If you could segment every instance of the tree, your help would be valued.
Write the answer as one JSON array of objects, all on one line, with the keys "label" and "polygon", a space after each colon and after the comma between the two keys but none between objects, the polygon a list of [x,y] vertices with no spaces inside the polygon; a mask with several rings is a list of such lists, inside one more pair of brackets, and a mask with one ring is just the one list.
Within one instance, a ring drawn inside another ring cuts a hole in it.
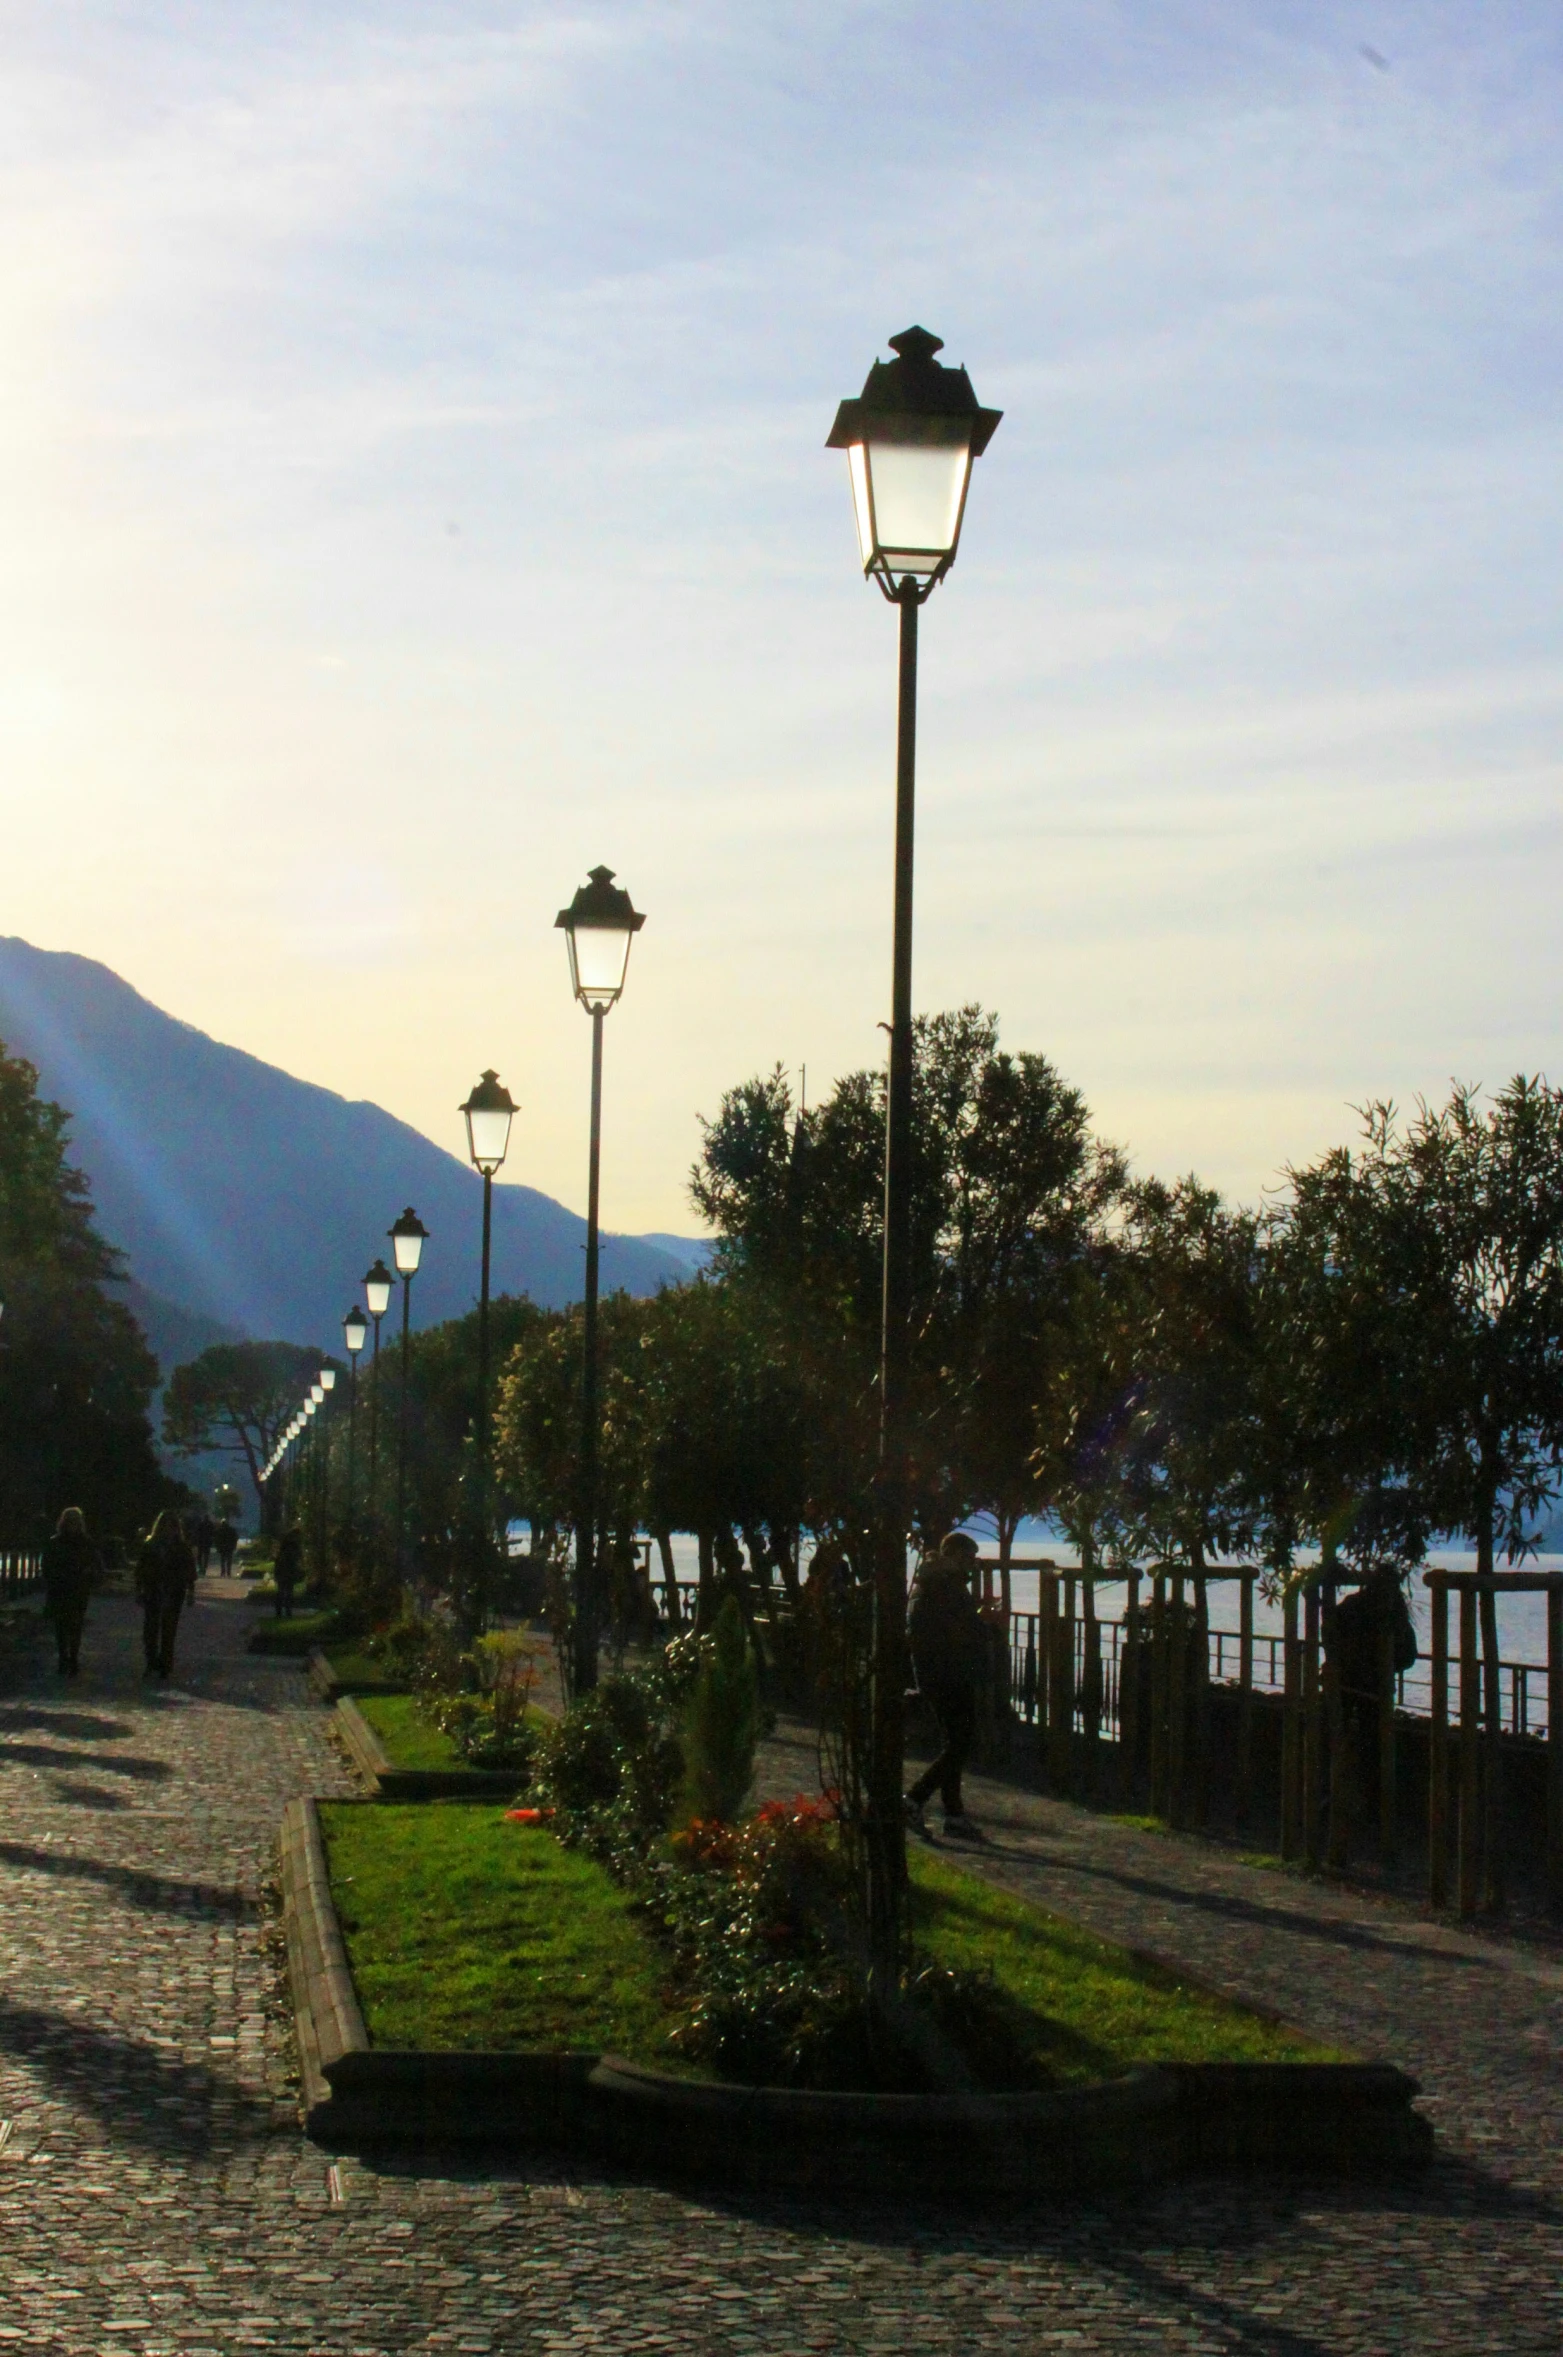
[{"label": "tree", "polygon": [[109,1536],[129,1532],[163,1505],[185,1496],[156,1464],[147,1412],[157,1377],[156,1363],[131,1313],[104,1290],[123,1274],[121,1256],[96,1232],[88,1181],[66,1161],[70,1118],[61,1106],[38,1096],[36,1069],[0,1048],[0,1299],[5,1307],[0,1339],[0,1531],[10,1545],[34,1545],[67,1502],[80,1505],[95,1528]]},{"label": "tree", "polygon": [[219,1450],[243,1458],[264,1525],[267,1507],[260,1476],[281,1434],[323,1362],[323,1353],[309,1346],[277,1341],[216,1345],[174,1371],[164,1396],[163,1434],[166,1445],[187,1454]]},{"label": "tree", "polygon": [[[1086,1105],[1043,1056],[999,1049],[997,1019],[975,1006],[917,1020],[914,1039],[912,1369],[910,1415],[914,1519],[928,1536],[978,1503],[994,1511],[1004,1543],[1032,1501],[1033,1423],[1055,1333],[1075,1279],[1124,1183],[1121,1157],[1092,1138]],[[877,1448],[877,1373],[882,1272],[883,1075],[863,1071],[843,1078],[819,1106],[797,1114],[781,1069],[725,1095],[690,1181],[694,1202],[717,1232],[721,1275],[756,1286],[783,1311],[809,1400],[810,1490],[823,1521],[847,1531],[870,1527]]]},{"label": "tree", "polygon": [[[1329,1254],[1334,1304],[1325,1342],[1339,1356],[1357,1352],[1370,1377],[1353,1385],[1349,1444],[1357,1464],[1383,1458],[1424,1526],[1463,1533],[1475,1547],[1478,1574],[1490,1578],[1498,1553],[1519,1562],[1539,1544],[1535,1518],[1558,1495],[1563,1464],[1563,1090],[1522,1074],[1509,1082],[1484,1111],[1473,1087],[1457,1085],[1441,1110],[1423,1103],[1403,1126],[1391,1104],[1375,1102],[1364,1113],[1364,1145],[1354,1157],[1342,1148],[1296,1180],[1298,1226],[1318,1231]],[[1488,1742],[1486,1892],[1489,1905],[1502,1904],[1501,1864],[1497,1850],[1500,1690],[1495,1598],[1490,1587],[1479,1594]]]}]

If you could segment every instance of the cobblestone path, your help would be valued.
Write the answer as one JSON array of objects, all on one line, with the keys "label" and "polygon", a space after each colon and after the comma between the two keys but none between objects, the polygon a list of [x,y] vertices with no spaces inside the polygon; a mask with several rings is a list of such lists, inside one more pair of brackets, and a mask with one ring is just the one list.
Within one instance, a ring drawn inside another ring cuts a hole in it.
[{"label": "cobblestone path", "polygon": [[83,1678],[68,1690],[47,1679],[0,1703],[0,2121],[0,2341],[25,2351],[158,2353],[483,2351],[862,2352],[1112,2351],[1329,2353],[1563,2350],[1563,2163],[1559,2148],[1563,1973],[1544,1955],[1435,1931],[1412,1915],[1313,1890],[1053,1806],[977,1787],[996,1839],[983,1869],[1260,1995],[1320,2029],[1408,2060],[1424,2074],[1446,2147],[1438,2166],[1411,2186],[1209,2181],[1127,2201],[968,2217],[935,2207],[843,2216],[807,2203],[690,2197],[521,2159],[500,2166],[429,2152],[377,2164],[321,2151],[298,2133],[259,1900],[282,1802],[295,1791],[345,1789],[298,1672],[243,1656],[244,1608],[205,1602],[186,1616],[181,1673],[157,1690],[137,1678],[130,1606],[95,1608]]}]

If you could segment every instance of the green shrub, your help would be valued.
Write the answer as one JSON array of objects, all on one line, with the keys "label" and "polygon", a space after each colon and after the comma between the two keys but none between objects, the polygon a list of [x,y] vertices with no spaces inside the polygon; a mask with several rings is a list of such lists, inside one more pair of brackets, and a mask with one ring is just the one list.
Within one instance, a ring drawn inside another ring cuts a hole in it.
[{"label": "green shrub", "polygon": [[667,1830],[683,1773],[683,1754],[675,1729],[675,1705],[666,1681],[654,1673],[610,1678],[576,1700],[540,1743],[531,1797],[554,1812],[556,1830],[565,1841],[588,1850],[627,1880],[635,1879],[654,1845]]},{"label": "green shrub", "polygon": [[681,1813],[688,1819],[733,1822],[739,1815],[752,1783],[760,1720],[758,1667],[736,1599],[730,1594],[720,1607],[711,1636],[699,1641],[698,1667],[683,1717],[684,1782],[680,1800]]}]

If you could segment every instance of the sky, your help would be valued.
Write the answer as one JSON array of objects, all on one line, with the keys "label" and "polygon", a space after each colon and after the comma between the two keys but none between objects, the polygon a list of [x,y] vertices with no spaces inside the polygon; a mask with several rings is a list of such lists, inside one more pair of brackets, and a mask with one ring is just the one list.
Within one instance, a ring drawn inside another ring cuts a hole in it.
[{"label": "sky", "polygon": [[589,1040],[552,919],[593,864],[610,864],[648,917],[607,1032],[603,1218],[614,1229],[695,1231],[685,1178],[723,1089],[780,1061],[817,1095],[880,1055],[888,1006],[896,617],[860,575],[833,411],[902,326],[926,324],[1005,420],[974,473],[959,561],[922,616],[916,1004],[995,1008],[1006,1044],[1049,1054],[1142,1171],[1197,1171],[1244,1201],[1357,1128],[1352,1106],[1549,1068],[1558,1075],[1563,302],[1563,23],[1544,5],[1221,0],[534,4],[0,0],[0,931],[101,958],[171,1013],[461,1149],[460,1099],[491,1064],[523,1105],[506,1174],[583,1207]]}]

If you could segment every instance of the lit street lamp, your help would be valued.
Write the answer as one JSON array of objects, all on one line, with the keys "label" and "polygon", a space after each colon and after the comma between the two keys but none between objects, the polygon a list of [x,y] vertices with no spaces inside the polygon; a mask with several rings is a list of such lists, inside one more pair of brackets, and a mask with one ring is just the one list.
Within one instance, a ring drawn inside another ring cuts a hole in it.
[{"label": "lit street lamp", "polygon": [[356,1369],[368,1334],[368,1321],[355,1303],[341,1321],[349,1369],[349,1429],[348,1436],[347,1525],[350,1536],[355,1529],[356,1520]]},{"label": "lit street lamp", "polygon": [[881,1525],[876,1556],[873,1671],[866,1829],[870,1876],[870,1943],[875,1971],[893,1977],[898,1965],[905,1847],[902,1799],[907,1535],[909,1519],[906,1401],[910,1332],[912,1092],[912,962],[918,610],[957,556],[972,461],[987,448],[1002,413],[980,407],[965,369],[939,364],[940,339],[915,326],[889,339],[896,359],[873,363],[860,397],[840,403],[827,446],[846,450],[863,568],[900,612],[900,638],[891,1033],[886,1115],[880,1428]]},{"label": "lit street lamp", "polygon": [[387,1232],[393,1244],[393,1261],[403,1289],[401,1352],[401,1386],[397,1470],[397,1573],[405,1577],[405,1502],[409,1391],[410,1287],[420,1265],[423,1244],[429,1232],[409,1205]]},{"label": "lit street lamp", "polygon": [[465,1118],[470,1159],[483,1178],[483,1192],[477,1421],[479,1493],[483,1538],[474,1611],[479,1629],[485,1624],[488,1598],[488,1560],[493,1534],[490,1490],[489,1327],[492,1191],[494,1175],[505,1161],[516,1105],[494,1070],[487,1069],[461,1108]]},{"label": "lit street lamp", "polygon": [[597,1335],[599,1248],[599,1180],[603,1020],[622,993],[633,938],[645,922],[625,891],[614,884],[612,870],[599,865],[556,920],[556,928],[566,930],[573,990],[593,1020],[587,1240],[583,1341],[583,1410],[579,1505],[577,1514],[573,1686],[577,1694],[595,1686],[597,1678],[598,1606],[596,1568],[598,1393]]}]

